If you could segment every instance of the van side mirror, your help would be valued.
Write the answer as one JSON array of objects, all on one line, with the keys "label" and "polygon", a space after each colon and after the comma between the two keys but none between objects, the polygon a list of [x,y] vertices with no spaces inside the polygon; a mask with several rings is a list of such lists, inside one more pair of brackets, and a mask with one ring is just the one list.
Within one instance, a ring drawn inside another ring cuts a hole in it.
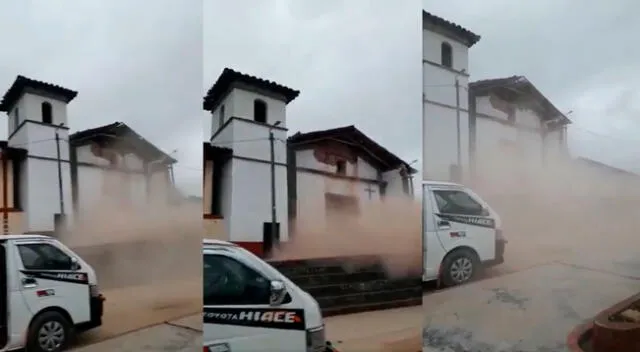
[{"label": "van side mirror", "polygon": [[281,305],[285,298],[287,294],[286,286],[283,281],[278,280],[274,280],[270,282],[270,295],[269,304],[272,306],[276,306]]},{"label": "van side mirror", "polygon": [[72,256],[70,260],[71,264],[71,270],[76,271],[81,269],[81,267],[77,259],[78,258],[73,257]]}]

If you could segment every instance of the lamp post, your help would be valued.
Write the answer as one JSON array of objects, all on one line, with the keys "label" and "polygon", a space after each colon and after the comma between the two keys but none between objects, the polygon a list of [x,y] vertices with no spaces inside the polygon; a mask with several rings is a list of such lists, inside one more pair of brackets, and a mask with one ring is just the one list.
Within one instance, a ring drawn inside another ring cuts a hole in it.
[{"label": "lamp post", "polygon": [[276,121],[274,124],[269,126],[269,133],[270,155],[270,179],[271,185],[270,189],[271,203],[271,240],[272,246],[276,236],[277,227],[276,198],[275,170],[275,149],[274,145],[275,141],[273,127],[276,127],[280,125],[281,121]]}]

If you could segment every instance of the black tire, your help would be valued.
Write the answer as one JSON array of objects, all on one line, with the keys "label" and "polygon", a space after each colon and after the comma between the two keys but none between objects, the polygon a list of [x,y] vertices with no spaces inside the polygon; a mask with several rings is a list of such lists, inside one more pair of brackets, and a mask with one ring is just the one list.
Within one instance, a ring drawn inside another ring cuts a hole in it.
[{"label": "black tire", "polygon": [[465,284],[471,281],[476,277],[480,270],[480,263],[478,257],[473,251],[465,249],[458,250],[455,250],[447,255],[443,261],[442,266],[442,282],[445,287],[448,287]]},{"label": "black tire", "polygon": [[[29,328],[27,340],[26,352],[59,352],[65,350],[67,347],[71,338],[72,329],[71,324],[62,314],[53,311],[49,311],[40,314],[33,320]],[[47,330],[51,332],[51,336],[55,336],[59,338],[59,343],[55,343],[56,339],[51,339],[52,344],[50,349],[40,343],[40,335]]]}]

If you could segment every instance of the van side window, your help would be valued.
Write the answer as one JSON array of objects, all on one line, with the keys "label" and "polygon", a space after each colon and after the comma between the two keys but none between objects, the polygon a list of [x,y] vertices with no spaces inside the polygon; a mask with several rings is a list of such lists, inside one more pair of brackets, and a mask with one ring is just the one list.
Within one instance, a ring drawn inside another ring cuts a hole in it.
[{"label": "van side window", "polygon": [[203,290],[204,305],[265,305],[269,304],[270,292],[270,282],[259,273],[236,260],[225,256],[217,255],[203,255]]},{"label": "van side window", "polygon": [[36,244],[21,244],[17,246],[23,265],[26,270],[72,270],[72,262],[71,257],[66,254],[58,248],[49,244],[41,243]]},{"label": "van side window", "polygon": [[485,216],[484,207],[464,191],[456,190],[434,190],[433,192],[438,208],[441,213],[462,215],[479,216]]}]

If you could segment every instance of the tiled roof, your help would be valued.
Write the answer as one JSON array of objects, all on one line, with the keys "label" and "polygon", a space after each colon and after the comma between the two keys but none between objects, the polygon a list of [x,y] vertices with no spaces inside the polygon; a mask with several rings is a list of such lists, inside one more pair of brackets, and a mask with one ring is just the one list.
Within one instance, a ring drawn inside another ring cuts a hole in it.
[{"label": "tiled roof", "polygon": [[288,144],[295,148],[296,144],[309,143],[320,140],[333,138],[336,139],[345,139],[361,147],[362,149],[371,153],[384,164],[384,171],[390,170],[405,166],[411,174],[418,172],[409,165],[409,164],[374,141],[351,124],[350,126],[335,128],[326,130],[314,131],[306,133],[297,133],[288,138]]},{"label": "tiled roof", "polygon": [[0,111],[7,112],[12,108],[21,96],[25,89],[30,88],[35,90],[47,92],[61,99],[66,103],[70,102],[72,100],[77,96],[77,92],[57,85],[35,80],[19,75],[18,76],[12,85],[7,91],[0,102]]},{"label": "tiled roof", "polygon": [[509,76],[511,77],[481,80],[469,83],[469,89],[475,96],[484,96],[493,91],[504,90],[508,91],[517,96],[527,95],[531,97],[542,107],[547,119],[562,118],[562,124],[570,124],[571,120],[562,112],[558,109],[524,76]]},{"label": "tiled roof", "polygon": [[72,144],[79,145],[90,142],[104,142],[109,143],[117,140],[121,140],[125,141],[134,148],[136,152],[150,160],[158,160],[163,159],[167,163],[174,163],[178,161],[162,151],[153,144],[145,139],[124,123],[120,122],[116,122],[111,124],[76,132],[69,136],[69,139]]},{"label": "tiled roof", "polygon": [[225,68],[222,73],[214,84],[209,90],[203,100],[203,109],[209,111],[213,110],[216,106],[224,97],[234,83],[241,83],[275,93],[284,97],[286,104],[297,98],[300,92],[274,82],[238,72],[228,68]]},{"label": "tiled roof", "polygon": [[446,29],[457,36],[463,42],[469,47],[470,47],[477,43],[482,37],[465,28],[459,25],[449,21],[425,11],[423,11],[423,23],[430,23],[436,26],[441,27]]}]

